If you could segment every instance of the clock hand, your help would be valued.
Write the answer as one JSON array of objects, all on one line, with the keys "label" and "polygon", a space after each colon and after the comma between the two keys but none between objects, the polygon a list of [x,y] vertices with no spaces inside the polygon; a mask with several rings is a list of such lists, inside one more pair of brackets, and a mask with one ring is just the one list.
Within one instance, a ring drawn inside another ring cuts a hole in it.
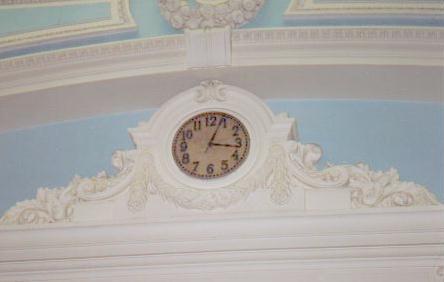
[{"label": "clock hand", "polygon": [[222,123],[220,121],[219,123],[211,138],[205,151],[205,153],[206,153],[213,143],[211,142],[214,140],[217,133]]},{"label": "clock hand", "polygon": [[215,143],[211,142],[211,145],[217,146],[232,147],[238,148],[242,147],[240,145],[226,144]]}]

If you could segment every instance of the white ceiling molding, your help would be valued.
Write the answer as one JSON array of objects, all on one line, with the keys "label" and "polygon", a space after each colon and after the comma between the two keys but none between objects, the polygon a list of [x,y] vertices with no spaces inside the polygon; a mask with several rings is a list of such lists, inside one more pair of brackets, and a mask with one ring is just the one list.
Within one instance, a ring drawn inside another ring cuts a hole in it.
[{"label": "white ceiling molding", "polygon": [[416,19],[420,18],[427,19],[433,16],[444,19],[444,3],[441,1],[429,1],[425,0],[409,1],[376,1],[372,0],[360,1],[340,1],[342,0],[330,1],[300,0],[292,0],[284,14],[285,20],[298,20],[311,17],[316,19],[329,18],[339,19],[338,17],[356,18],[363,19],[376,17],[381,18],[393,19],[395,18]]},{"label": "white ceiling molding", "polygon": [[[444,65],[444,28],[385,28],[365,27],[361,28],[341,27],[320,28],[249,29],[233,31],[232,48],[232,66],[320,65],[393,65],[438,66]],[[67,49],[0,60],[0,92],[1,96],[55,87],[102,80],[186,70],[186,55],[184,34],[155,38],[134,40]]]},{"label": "white ceiling molding", "polygon": [[[205,81],[201,85],[185,91],[170,100],[149,120],[129,131],[137,149],[128,151],[116,151],[111,161],[120,172],[110,177],[103,173],[91,178],[76,177],[67,187],[39,190],[35,199],[19,202],[0,219],[0,282],[73,281],[117,282],[128,281],[175,281],[179,276],[181,281],[270,281],[279,276],[279,281],[327,281],[332,282],[355,281],[370,281],[441,282],[444,277],[444,208],[428,190],[414,183],[401,181],[396,171],[374,172],[365,165],[331,165],[319,170],[315,165],[323,153],[318,145],[298,143],[294,120],[285,114],[274,115],[262,100],[245,90],[216,81]],[[214,109],[231,113],[241,118],[251,137],[251,151],[245,163],[231,176],[213,181],[192,179],[174,170],[169,151],[174,133],[189,116]]]},{"label": "white ceiling molding", "polygon": [[185,30],[186,48],[187,48],[186,65],[190,68],[199,68],[214,67],[227,66],[231,65],[231,27],[226,27],[224,28],[201,29],[197,30]]},{"label": "white ceiling molding", "polygon": [[93,3],[106,3],[110,5],[110,11],[111,19],[99,20],[86,23],[81,23],[63,26],[49,28],[33,31],[13,34],[0,37],[0,52],[11,50],[15,50],[34,46],[44,44],[56,43],[74,39],[84,39],[98,36],[135,31],[137,26],[131,15],[129,4],[129,0],[36,0],[0,0],[0,9],[32,8],[56,6],[77,5],[87,5]]},{"label": "white ceiling molding", "polygon": [[[148,122],[141,122],[137,128],[130,129],[130,134],[136,146],[134,151],[118,151],[113,155],[112,162],[118,172],[115,176],[108,176],[103,172],[92,178],[75,177],[68,186],[54,189],[40,188],[35,199],[19,202],[0,218],[0,225],[43,224],[62,222],[81,223],[91,221],[97,222],[123,219],[176,217],[186,214],[188,209],[198,215],[212,210],[215,214],[224,213],[301,211],[324,210],[341,210],[375,208],[441,206],[436,197],[424,187],[414,183],[401,181],[398,172],[393,168],[385,172],[372,171],[367,164],[347,165],[331,165],[319,170],[316,166],[322,155],[321,147],[314,144],[304,144],[297,142],[295,120],[284,114],[274,115],[264,102],[254,95],[242,89],[215,81],[205,81],[199,86],[183,92],[165,103]],[[241,119],[251,138],[249,154],[244,164],[229,176],[209,181],[193,179],[180,171],[171,155],[171,142],[182,121],[199,112],[216,110],[232,114]],[[168,210],[173,203],[175,210]]]},{"label": "white ceiling molding", "polygon": [[327,212],[272,214],[255,213],[243,216],[235,215],[216,216],[211,214],[201,217],[192,216],[163,220],[122,222],[118,224],[87,224],[77,227],[67,224],[57,224],[45,227],[23,228],[3,226],[0,235],[0,282],[19,281],[25,282],[48,281],[85,281],[104,282],[131,281],[138,282],[177,281],[177,276],[183,282],[218,281],[273,281],[277,277],[284,282],[304,281],[335,282],[353,281],[406,282],[440,282],[444,279],[443,240],[444,225],[442,209],[396,210],[390,212],[377,209],[365,212]]},{"label": "white ceiling molding", "polygon": [[[0,60],[0,131],[29,127],[47,123],[111,113],[131,111],[157,107],[179,91],[205,79],[220,79],[252,90],[263,99],[287,98],[310,99],[358,99],[442,102],[444,66],[444,28],[377,28],[373,27],[357,28],[326,27],[322,28],[300,28],[250,29],[232,31],[231,66],[219,68],[188,69],[187,54],[184,34],[125,41],[60,50]],[[280,92],[274,91],[275,84],[269,83],[270,79],[279,85]]]},{"label": "white ceiling molding", "polygon": [[190,0],[158,0],[159,9],[166,20],[176,29],[202,29],[219,27],[220,28],[227,27],[236,28],[246,24],[253,20],[265,2],[265,0],[194,0],[190,6]]}]

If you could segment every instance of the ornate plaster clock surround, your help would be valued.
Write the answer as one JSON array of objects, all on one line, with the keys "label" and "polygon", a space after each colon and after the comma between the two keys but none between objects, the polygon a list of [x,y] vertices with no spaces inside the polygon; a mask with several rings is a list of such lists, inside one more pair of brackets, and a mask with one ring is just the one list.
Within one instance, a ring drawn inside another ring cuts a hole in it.
[{"label": "ornate plaster clock surround", "polygon": [[[321,210],[348,210],[360,208],[411,207],[440,205],[435,196],[424,187],[414,183],[401,181],[395,168],[385,172],[372,171],[366,164],[346,165],[332,165],[319,170],[316,165],[322,155],[321,147],[314,144],[303,144],[297,141],[295,121],[285,113],[276,115],[259,98],[245,90],[213,80],[203,82],[198,86],[185,91],[165,103],[149,120],[130,130],[130,134],[136,146],[136,150],[115,152],[112,162],[119,172],[112,177],[103,172],[92,178],[75,177],[67,187],[53,189],[39,188],[36,199],[20,202],[10,209],[0,220],[0,224],[36,224],[62,222],[95,222],[127,220],[138,218],[164,218],[197,215],[201,216],[208,212],[223,214],[233,213],[278,212]],[[185,121],[205,112],[220,112],[233,116],[243,124],[250,138],[248,156],[242,165],[226,176],[209,180],[196,178],[183,173],[176,163],[171,151],[174,137]]]},{"label": "ornate plaster clock surround", "polygon": [[[144,123],[136,129],[131,129],[130,132],[137,147],[149,148],[153,155],[156,170],[162,178],[170,185],[177,187],[186,187],[201,189],[212,189],[230,186],[242,178],[247,178],[250,174],[254,174],[263,164],[266,158],[268,149],[273,138],[283,141],[294,132],[292,128],[294,120],[290,118],[275,118],[273,114],[261,100],[246,91],[236,87],[225,85],[218,81],[206,81],[199,86],[186,91],[169,101],[157,112],[153,116],[148,123]],[[236,118],[242,123],[249,135],[250,140],[248,157],[239,168],[226,177],[209,181],[202,179],[198,179],[185,175],[177,165],[171,152],[171,147],[176,133],[184,122],[197,115],[206,112],[220,112],[228,114]],[[282,134],[283,127],[287,134]]]}]

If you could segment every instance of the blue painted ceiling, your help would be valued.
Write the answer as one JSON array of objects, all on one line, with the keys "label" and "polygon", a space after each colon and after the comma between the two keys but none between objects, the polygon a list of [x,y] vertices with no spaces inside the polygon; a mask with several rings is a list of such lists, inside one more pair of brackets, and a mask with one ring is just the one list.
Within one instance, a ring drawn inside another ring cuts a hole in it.
[{"label": "blue painted ceiling", "polygon": [[[77,23],[82,23],[101,20],[110,16],[109,6],[105,3],[91,3],[80,5],[73,5],[68,3],[60,6],[45,6],[38,4],[26,8],[20,7],[12,9],[6,5],[0,6],[0,37],[32,30],[38,30]],[[262,28],[304,26],[367,26],[371,25],[386,26],[421,26],[444,27],[444,19],[442,15],[432,15],[424,17],[377,17],[373,18],[365,17],[352,17],[334,16],[326,18],[322,16],[312,17],[303,17],[290,20],[284,18],[284,14],[291,1],[287,0],[267,0],[263,8],[255,19],[242,28]],[[97,36],[55,43],[45,43],[30,47],[14,49],[0,52],[0,59],[2,58],[38,52],[114,41],[151,37],[174,34],[183,32],[174,29],[162,18],[156,0],[129,0],[131,13],[137,25],[137,31],[115,35]],[[315,4],[338,3],[350,3],[350,0],[326,0],[318,1],[314,0]],[[440,3],[444,4],[442,0],[422,0],[418,1],[408,1],[408,4]],[[406,1],[377,1],[377,3],[406,3]],[[369,1],[358,1],[363,4]]]}]

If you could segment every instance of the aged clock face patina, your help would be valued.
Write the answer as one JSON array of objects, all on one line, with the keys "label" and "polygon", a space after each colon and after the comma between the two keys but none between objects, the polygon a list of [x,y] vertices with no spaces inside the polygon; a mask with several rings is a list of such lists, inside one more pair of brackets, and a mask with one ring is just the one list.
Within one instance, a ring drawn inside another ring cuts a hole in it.
[{"label": "aged clock face patina", "polygon": [[232,172],[240,166],[247,158],[250,146],[250,137],[244,125],[235,117],[229,114],[221,112],[206,112],[197,115],[186,121],[177,131],[174,137],[172,145],[172,151],[174,159],[178,167],[186,174],[196,178],[209,179],[222,177]]}]

